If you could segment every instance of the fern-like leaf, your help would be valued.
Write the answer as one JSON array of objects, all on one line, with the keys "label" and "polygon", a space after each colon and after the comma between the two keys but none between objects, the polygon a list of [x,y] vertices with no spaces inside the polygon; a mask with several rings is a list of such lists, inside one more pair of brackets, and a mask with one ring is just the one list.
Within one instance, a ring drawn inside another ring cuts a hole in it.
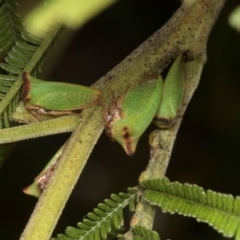
[{"label": "fern-like leaf", "polygon": [[21,32],[22,24],[19,18],[16,14],[13,9],[17,4],[18,3],[14,0],[4,0],[0,1],[0,55],[2,55],[8,51],[11,48],[15,41],[21,39]]},{"label": "fern-like leaf", "polygon": [[57,35],[62,29],[62,25],[56,25],[47,33],[43,39],[36,38],[26,33],[22,34],[22,40],[17,40],[6,58],[6,63],[1,63],[0,67],[6,71],[9,75],[0,75],[0,128],[6,127],[10,126],[11,117],[12,113],[19,101],[19,93],[22,83],[21,74],[23,71],[34,72],[38,71],[42,64],[42,62],[45,52],[49,46],[53,43],[54,39]]},{"label": "fern-like leaf", "polygon": [[196,218],[199,221],[208,223],[211,226],[226,237],[231,237],[235,235],[235,239],[240,239],[240,196],[234,199],[232,195],[223,194],[207,190],[205,193],[204,189],[195,185],[185,184],[181,184],[177,182],[172,183],[171,184],[167,178],[150,180],[141,183],[141,186],[145,188],[144,197],[150,204],[160,206],[164,212],[177,213],[187,216]]},{"label": "fern-like leaf", "polygon": [[136,226],[131,229],[134,234],[133,240],[160,240],[160,238],[158,234],[158,233],[152,230],[146,229],[145,227],[137,225],[138,226]]},{"label": "fern-like leaf", "polygon": [[67,227],[65,233],[66,235],[61,234],[57,235],[57,238],[51,238],[51,240],[88,240],[93,239],[97,240],[106,239],[108,234],[117,230],[123,225],[123,208],[127,206],[128,204],[133,203],[135,198],[135,194],[118,193],[118,195],[114,194],[110,195],[110,199],[106,199],[103,203],[98,204],[98,207],[93,210],[93,212],[88,214],[86,219],[83,220],[83,222],[77,224],[78,228],[71,227]]},{"label": "fern-like leaf", "polygon": [[[9,124],[11,113],[15,108],[19,100],[19,92],[21,84],[19,80],[17,85],[14,84],[23,70],[26,66],[33,56],[39,45],[32,44],[27,42],[23,40],[17,40],[14,46],[5,59],[7,63],[0,63],[1,68],[5,70],[10,75],[0,75],[0,128],[4,127],[9,127],[10,123]],[[12,89],[13,92],[9,91]]]}]

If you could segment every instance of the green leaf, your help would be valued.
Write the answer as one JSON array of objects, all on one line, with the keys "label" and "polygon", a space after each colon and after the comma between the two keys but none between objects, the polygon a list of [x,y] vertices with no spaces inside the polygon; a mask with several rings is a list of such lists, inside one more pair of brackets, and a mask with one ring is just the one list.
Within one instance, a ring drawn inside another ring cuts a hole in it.
[{"label": "green leaf", "polygon": [[22,24],[17,15],[15,14],[14,10],[14,6],[18,5],[16,1],[2,1],[0,5],[0,55],[2,55],[8,51],[12,46],[16,40],[21,38],[21,32]]},{"label": "green leaf", "polygon": [[32,36],[26,33],[22,34],[22,39],[15,42],[15,45],[8,54],[6,58],[6,63],[1,63],[0,67],[5,70],[8,74],[4,75],[0,75],[0,128],[6,127],[10,126],[11,117],[12,113],[19,101],[20,91],[22,84],[22,78],[21,74],[25,69],[29,72],[38,70],[42,63],[44,54],[46,50],[51,44],[56,36],[61,30],[61,26],[56,26],[49,31],[44,38],[41,39],[32,37]]},{"label": "green leaf", "polygon": [[152,230],[146,229],[146,228],[142,226],[137,225],[131,229],[134,234],[134,238],[132,239],[137,240],[137,239],[141,240],[160,240],[160,238],[157,232],[156,232]]},{"label": "green leaf", "polygon": [[149,180],[141,183],[141,186],[145,188],[144,197],[150,204],[160,206],[164,212],[177,213],[182,215],[196,218],[197,221],[206,222],[225,237],[231,237],[235,235],[235,239],[240,239],[240,197],[235,198],[231,195],[223,194],[208,190],[205,193],[204,189],[195,185],[185,184],[181,184],[177,182],[171,183],[166,177],[161,179]]},{"label": "green leaf", "polygon": [[110,199],[106,199],[103,203],[98,204],[98,207],[93,210],[93,212],[87,214],[87,218],[84,219],[83,222],[77,224],[78,228],[72,227],[67,227],[65,233],[66,235],[61,234],[57,235],[57,238],[53,238],[50,240],[59,240],[63,239],[74,240],[88,240],[92,239],[97,240],[106,239],[109,234],[115,232],[122,226],[123,222],[123,208],[127,206],[131,200],[135,198],[135,194],[118,193],[118,195],[114,194],[110,195]]}]

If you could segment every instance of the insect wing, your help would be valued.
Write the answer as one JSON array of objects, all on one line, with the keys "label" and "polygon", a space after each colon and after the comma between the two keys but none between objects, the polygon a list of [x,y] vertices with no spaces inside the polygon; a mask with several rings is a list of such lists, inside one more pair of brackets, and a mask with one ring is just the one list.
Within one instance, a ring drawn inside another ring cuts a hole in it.
[{"label": "insect wing", "polygon": [[29,186],[24,189],[23,190],[23,191],[25,194],[33,196],[39,198],[42,192],[45,188],[55,169],[62,154],[63,150],[63,148],[61,148],[53,157],[39,174],[34,180],[34,182]]},{"label": "insect wing", "polygon": [[154,117],[156,111],[161,100],[162,84],[162,79],[160,75],[157,79],[151,80],[137,85],[130,89],[126,94],[123,99],[122,106],[119,114],[120,118],[113,122],[112,132],[111,133],[114,139],[120,143],[124,149],[126,153],[130,156],[134,154],[138,141],[140,137],[149,125]]},{"label": "insect wing", "polygon": [[163,91],[162,100],[160,105],[155,116],[154,123],[160,128],[167,128],[171,126],[174,122],[175,121],[182,103],[184,92],[184,62],[182,58],[182,55],[179,55],[172,65],[167,75],[163,85]]},{"label": "insect wing", "polygon": [[97,102],[101,99],[101,93],[98,91],[84,86],[73,84],[58,82],[43,81],[35,78],[24,72],[23,77],[24,84],[23,87],[23,99],[26,107],[36,106],[47,110],[66,111],[76,110],[84,108],[92,105]]}]

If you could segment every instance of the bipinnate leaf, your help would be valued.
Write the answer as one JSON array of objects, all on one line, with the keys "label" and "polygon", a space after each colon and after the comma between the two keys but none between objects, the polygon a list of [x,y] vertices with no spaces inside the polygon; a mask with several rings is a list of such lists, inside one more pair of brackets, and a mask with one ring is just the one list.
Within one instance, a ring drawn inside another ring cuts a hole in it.
[{"label": "bipinnate leaf", "polygon": [[21,38],[21,32],[22,24],[19,18],[16,14],[14,10],[14,6],[18,5],[17,1],[13,0],[14,1],[8,1],[4,0],[6,1],[0,1],[0,55],[2,55],[6,53],[13,45],[16,40]]},{"label": "bipinnate leaf", "polygon": [[109,233],[113,233],[113,232],[117,234],[117,230],[122,227],[123,223],[123,208],[127,206],[129,203],[134,201],[135,197],[135,193],[119,193],[118,195],[112,194],[109,199],[105,199],[103,203],[98,204],[98,207],[93,210],[93,212],[87,214],[87,216],[82,222],[77,224],[78,228],[72,227],[67,227],[65,234],[58,234],[57,238],[53,238],[50,240],[88,240],[92,239],[96,240],[107,239]]},{"label": "bipinnate leaf", "polygon": [[40,71],[45,52],[47,48],[51,45],[58,33],[62,30],[61,26],[57,26],[51,30],[53,31],[48,32],[45,37],[41,39],[34,37],[27,33],[22,33],[21,38],[15,41],[14,45],[7,55],[5,59],[6,63],[0,63],[0,67],[8,73],[4,75],[0,75],[0,128],[6,127],[10,126],[11,115],[19,101],[20,91],[22,84],[22,72],[27,69],[29,72],[34,71],[32,72]]},{"label": "bipinnate leaf", "polygon": [[240,239],[240,198],[238,195],[235,199],[232,195],[218,193],[210,190],[204,191],[204,189],[195,185],[187,184],[181,184],[177,182],[171,183],[166,177],[161,179],[157,179],[145,181],[141,183],[141,186],[145,188],[144,197],[150,204],[160,206],[164,212],[177,213],[182,215],[196,218],[197,221],[206,222],[225,237],[232,237],[235,235],[236,240]]},{"label": "bipinnate leaf", "polygon": [[146,229],[145,227],[137,225],[138,226],[136,226],[131,229],[134,234],[133,240],[144,240],[148,239],[155,240],[160,240],[160,238],[157,232],[156,232],[152,230]]}]

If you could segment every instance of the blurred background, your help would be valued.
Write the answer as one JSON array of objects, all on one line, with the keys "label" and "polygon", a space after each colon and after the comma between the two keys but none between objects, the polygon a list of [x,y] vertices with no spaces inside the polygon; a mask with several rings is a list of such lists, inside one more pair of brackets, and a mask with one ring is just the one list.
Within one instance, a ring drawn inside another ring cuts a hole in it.
[{"label": "blurred background", "polygon": [[[201,82],[185,114],[174,148],[169,167],[167,171],[167,177],[172,181],[187,182],[220,192],[235,195],[240,195],[240,68],[240,34],[230,27],[227,21],[230,12],[239,4],[239,0],[232,0],[227,2],[210,36],[208,44],[208,59],[203,71]],[[78,83],[84,85],[91,85],[120,62],[164,24],[172,15],[180,5],[180,1],[170,0],[121,0],[94,18],[77,31],[73,32],[67,31],[61,43],[57,43],[55,48],[43,67],[42,78],[49,80],[53,80]],[[70,198],[53,235],[64,232],[66,226],[75,226],[89,212],[112,193],[126,192],[127,188],[138,184],[138,177],[147,165],[149,156],[148,135],[155,128],[151,125],[141,139],[134,157],[127,157],[120,145],[112,142],[103,133],[97,144]],[[0,170],[0,239],[15,240],[19,238],[26,224],[37,201],[34,197],[23,194],[22,189],[29,185],[59,148],[66,141],[70,134],[63,134],[19,142],[8,159]],[[154,229],[160,233],[161,239],[187,240],[194,239],[216,240],[225,239],[206,224],[198,223],[193,219],[177,215],[163,214],[159,208],[156,218]],[[32,7],[29,2],[25,0],[19,5],[19,13],[22,18]],[[132,215],[126,211],[126,224]]]}]

